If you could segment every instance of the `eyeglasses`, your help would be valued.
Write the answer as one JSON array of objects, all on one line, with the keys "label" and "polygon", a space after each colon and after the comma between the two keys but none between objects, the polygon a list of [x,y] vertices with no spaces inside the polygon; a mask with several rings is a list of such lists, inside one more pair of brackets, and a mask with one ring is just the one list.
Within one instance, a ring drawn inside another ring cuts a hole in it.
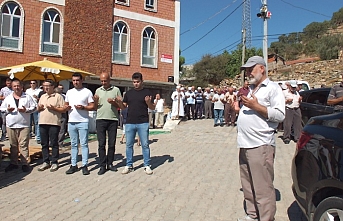
[{"label": "eyeglasses", "polygon": [[35,82],[31,82],[30,84],[37,84]]}]

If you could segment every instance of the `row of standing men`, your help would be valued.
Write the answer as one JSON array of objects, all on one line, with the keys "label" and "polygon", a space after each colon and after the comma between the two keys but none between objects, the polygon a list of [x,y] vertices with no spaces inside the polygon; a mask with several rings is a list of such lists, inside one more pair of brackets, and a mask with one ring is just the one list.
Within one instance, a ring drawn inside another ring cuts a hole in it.
[{"label": "row of standing men", "polygon": [[[99,167],[98,175],[102,175],[109,170],[115,172],[119,170],[113,165],[119,116],[117,108],[124,109],[130,106],[126,122],[126,165],[121,174],[126,174],[133,171],[133,147],[137,132],[139,136],[144,160],[144,172],[149,175],[153,173],[150,163],[150,150],[148,141],[149,131],[149,120],[148,109],[155,109],[155,105],[151,99],[152,95],[150,91],[143,87],[143,77],[141,73],[137,72],[132,75],[133,89],[128,91],[123,99],[120,89],[110,84],[110,77],[108,73],[101,73],[100,80],[102,86],[98,88],[93,96],[92,92],[83,86],[83,76],[79,73],[74,73],[72,77],[73,88],[67,91],[65,96],[55,91],[55,82],[49,79],[43,82],[43,92],[38,95],[32,96],[23,91],[23,82],[17,79],[9,79],[8,93],[5,97],[1,89],[0,97],[3,98],[0,109],[3,114],[10,145],[10,164],[6,167],[5,172],[19,168],[18,159],[18,152],[20,152],[21,169],[25,172],[30,172],[29,160],[30,116],[34,113],[39,113],[38,125],[42,149],[43,163],[38,167],[38,171],[43,171],[49,169],[53,172],[59,169],[59,145],[58,141],[61,124],[62,114],[68,113],[68,131],[71,142],[71,165],[65,174],[72,174],[78,171],[77,161],[80,143],[81,149],[82,163],[81,170],[84,175],[89,175],[88,162],[89,153],[88,138],[89,111],[96,111],[96,126],[98,143]],[[108,138],[108,147],[106,152],[106,138]],[[50,157],[49,147],[53,148]]]}]

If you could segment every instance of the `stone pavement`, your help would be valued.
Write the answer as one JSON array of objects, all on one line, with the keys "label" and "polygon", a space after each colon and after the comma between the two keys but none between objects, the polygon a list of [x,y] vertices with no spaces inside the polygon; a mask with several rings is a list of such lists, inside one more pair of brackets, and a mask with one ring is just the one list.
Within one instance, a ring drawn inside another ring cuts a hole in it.
[{"label": "stone pavement", "polygon": [[[32,163],[33,169],[30,174],[24,174],[19,170],[12,172],[4,173],[4,169],[8,162],[3,162],[0,172],[0,211],[1,220],[110,220],[158,221],[179,220],[210,221],[220,220],[233,221],[244,215],[243,204],[243,195],[240,189],[240,185],[238,165],[238,150],[236,146],[236,128],[228,127],[213,127],[213,120],[182,121],[171,133],[150,135],[152,166],[154,174],[150,176],[146,175],[143,170],[141,148],[135,145],[134,172],[123,176],[120,172],[125,165],[125,145],[120,143],[117,138],[116,160],[115,164],[119,168],[119,172],[108,172],[101,176],[97,176],[97,142],[90,142],[90,154],[89,167],[92,173],[88,176],[83,176],[81,171],[71,175],[66,175],[65,171],[69,168],[69,151],[61,153],[60,168],[57,172],[46,171],[38,173],[37,166],[42,162],[38,159]],[[291,189],[291,177],[290,170],[295,144],[284,145],[281,139],[277,139],[277,146],[275,164],[275,185],[277,196],[277,221],[306,221],[294,200]]]}]

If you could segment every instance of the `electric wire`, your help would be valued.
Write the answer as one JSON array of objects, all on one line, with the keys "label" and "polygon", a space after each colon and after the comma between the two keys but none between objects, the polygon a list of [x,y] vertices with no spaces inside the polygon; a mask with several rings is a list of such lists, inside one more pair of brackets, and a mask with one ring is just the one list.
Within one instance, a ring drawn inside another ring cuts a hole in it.
[{"label": "electric wire", "polygon": [[228,5],[223,8],[219,11],[217,12],[213,15],[200,23],[193,27],[181,33],[180,35],[182,35],[186,33],[195,29],[204,24],[208,21],[215,17],[221,13],[229,7],[238,0],[235,0],[233,1]]},{"label": "electric wire", "polygon": [[183,52],[195,45],[197,43],[209,34],[215,29],[228,18],[237,10],[243,5],[244,1],[241,4],[235,8],[232,12],[221,21],[209,31],[204,35],[197,40],[189,46],[187,47],[183,50],[181,51]]},{"label": "electric wire", "polygon": [[279,0],[281,1],[292,6],[293,7],[301,9],[312,13],[320,15],[326,17],[330,18],[332,17],[318,12],[317,12],[304,8],[297,6],[285,1],[286,0]]}]

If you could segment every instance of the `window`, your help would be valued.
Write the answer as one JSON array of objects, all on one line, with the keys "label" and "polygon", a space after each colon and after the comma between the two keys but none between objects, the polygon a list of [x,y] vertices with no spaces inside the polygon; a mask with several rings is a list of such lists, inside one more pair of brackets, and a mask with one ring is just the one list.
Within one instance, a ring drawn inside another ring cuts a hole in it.
[{"label": "window", "polygon": [[129,0],[115,0],[115,3],[119,4],[126,5],[128,6],[129,4]]},{"label": "window", "polygon": [[157,0],[145,0],[145,9],[147,10],[156,11],[157,7],[156,4],[157,6]]},{"label": "window", "polygon": [[127,59],[128,51],[128,32],[126,24],[125,24],[122,22],[118,22],[114,25],[113,44],[113,61],[121,63],[128,63]]},{"label": "window", "polygon": [[0,23],[1,27],[0,32],[1,32],[0,47],[4,48],[21,50],[21,38],[23,30],[22,29],[22,21],[23,17],[22,12],[20,7],[17,3],[13,2],[9,2],[5,4],[4,4],[1,10]]},{"label": "window", "polygon": [[149,27],[144,30],[143,35],[142,55],[142,65],[155,66],[155,62],[156,58],[155,59],[156,49],[156,38],[154,29],[153,29]]},{"label": "window", "polygon": [[61,35],[60,37],[61,31],[61,18],[59,13],[54,9],[49,9],[43,14],[42,29],[42,39],[41,52],[45,53],[54,54],[60,54],[60,50],[61,46],[60,43]]}]

